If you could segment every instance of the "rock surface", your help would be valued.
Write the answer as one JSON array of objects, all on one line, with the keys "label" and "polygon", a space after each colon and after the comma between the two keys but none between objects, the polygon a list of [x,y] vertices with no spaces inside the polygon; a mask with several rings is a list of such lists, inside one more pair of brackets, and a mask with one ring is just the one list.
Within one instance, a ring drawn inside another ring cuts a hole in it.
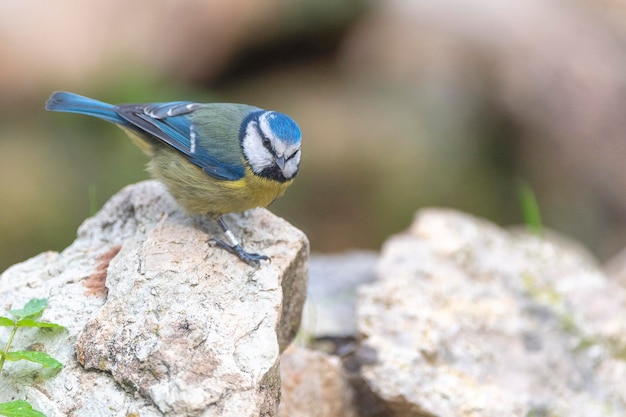
[{"label": "rock surface", "polygon": [[291,346],[282,354],[281,362],[282,394],[278,417],[358,417],[354,402],[354,394],[347,376],[338,357],[301,347]]},{"label": "rock surface", "polygon": [[490,223],[451,211],[427,210],[420,213],[409,230],[388,240],[384,247],[378,267],[378,281],[361,288],[357,304],[358,328],[362,338],[359,354],[362,378],[396,415],[421,417],[500,416],[626,416],[626,292],[620,285],[604,276],[591,260],[557,241],[503,230]]},{"label": "rock surface", "polygon": [[607,276],[619,283],[622,287],[626,287],[626,249],[624,249],[618,253],[608,260],[603,266],[604,271]]},{"label": "rock surface", "polygon": [[[248,250],[261,252],[271,257],[273,261],[254,269],[223,250],[210,244],[209,237],[220,236],[218,227],[205,220],[187,217],[159,183],[151,181],[127,187],[113,197],[96,216],[85,221],[79,229],[76,241],[61,253],[47,252],[10,268],[0,277],[0,305],[4,308],[19,307],[32,297],[47,297],[50,303],[42,319],[67,326],[61,334],[20,332],[14,343],[15,350],[40,341],[47,352],[64,364],[64,369],[54,378],[39,380],[37,368],[19,363],[7,364],[3,377],[0,401],[24,398],[49,416],[265,416],[275,415],[280,393],[279,354],[296,334],[305,297],[308,242],[303,233],[262,208],[227,217],[227,221]],[[7,332],[0,329],[0,340],[6,340]]]}]

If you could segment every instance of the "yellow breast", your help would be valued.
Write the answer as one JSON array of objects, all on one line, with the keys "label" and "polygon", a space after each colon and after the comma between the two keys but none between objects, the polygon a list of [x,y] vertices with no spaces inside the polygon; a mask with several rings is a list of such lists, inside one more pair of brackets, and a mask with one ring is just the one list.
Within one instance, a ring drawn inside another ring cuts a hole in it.
[{"label": "yellow breast", "polygon": [[182,207],[190,214],[208,214],[216,216],[232,212],[239,212],[258,207],[265,207],[281,196],[292,182],[292,180],[283,183],[257,176],[247,166],[244,177],[239,180],[233,181],[218,180],[209,176],[196,166],[182,158],[173,151],[157,152],[149,164],[148,169],[152,176],[164,183],[169,191]]},{"label": "yellow breast", "polygon": [[235,181],[215,181],[215,182],[220,191],[215,193],[211,203],[214,208],[210,212],[219,214],[244,211],[251,208],[268,206],[277,198],[283,195],[286,189],[292,181],[282,183],[255,175],[249,167],[246,167],[246,174],[242,179]]}]

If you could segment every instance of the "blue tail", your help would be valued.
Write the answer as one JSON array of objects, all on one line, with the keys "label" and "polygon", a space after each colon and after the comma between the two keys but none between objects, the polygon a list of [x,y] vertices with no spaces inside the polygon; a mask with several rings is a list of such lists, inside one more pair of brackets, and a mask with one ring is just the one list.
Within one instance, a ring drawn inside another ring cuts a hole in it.
[{"label": "blue tail", "polygon": [[97,117],[113,123],[124,125],[129,124],[115,112],[115,106],[110,104],[99,101],[72,93],[66,92],[54,92],[46,103],[45,108],[51,111],[66,112],[77,113]]}]

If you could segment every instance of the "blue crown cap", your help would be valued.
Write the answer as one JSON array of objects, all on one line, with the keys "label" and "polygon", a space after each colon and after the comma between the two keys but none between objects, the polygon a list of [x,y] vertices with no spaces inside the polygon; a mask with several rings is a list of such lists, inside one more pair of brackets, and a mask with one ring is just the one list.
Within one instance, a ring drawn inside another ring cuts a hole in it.
[{"label": "blue crown cap", "polygon": [[301,142],[301,132],[299,127],[293,119],[284,114],[276,112],[272,112],[268,116],[268,120],[269,126],[275,136],[290,144]]}]

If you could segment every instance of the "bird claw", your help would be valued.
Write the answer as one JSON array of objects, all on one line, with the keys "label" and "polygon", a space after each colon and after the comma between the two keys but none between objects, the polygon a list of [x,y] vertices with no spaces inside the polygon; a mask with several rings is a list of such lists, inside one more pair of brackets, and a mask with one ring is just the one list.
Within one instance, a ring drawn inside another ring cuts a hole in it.
[{"label": "bird claw", "polygon": [[240,244],[234,245],[230,245],[223,241],[219,239],[212,238],[211,241],[215,242],[218,246],[235,255],[239,257],[243,261],[250,265],[259,268],[261,260],[266,260],[271,262],[271,259],[267,256],[255,253],[251,253],[244,250]]}]

